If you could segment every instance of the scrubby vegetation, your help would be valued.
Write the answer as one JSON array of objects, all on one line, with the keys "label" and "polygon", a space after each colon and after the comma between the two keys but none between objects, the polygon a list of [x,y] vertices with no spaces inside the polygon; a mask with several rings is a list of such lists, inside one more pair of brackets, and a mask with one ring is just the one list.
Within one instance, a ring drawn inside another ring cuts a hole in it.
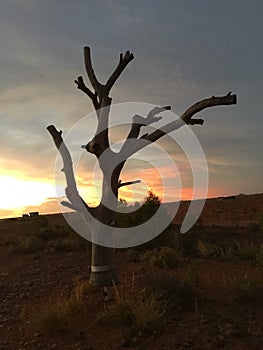
[{"label": "scrubby vegetation", "polygon": [[[52,218],[41,216],[25,220],[12,221],[12,226],[2,225],[2,234],[0,238],[1,264],[0,297],[1,314],[0,321],[0,345],[4,348],[27,348],[31,350],[38,348],[72,348],[83,349],[89,345],[95,349],[127,347],[133,349],[185,349],[189,348],[212,349],[228,348],[261,349],[263,332],[263,290],[262,277],[263,255],[263,238],[260,229],[237,233],[238,228],[234,228],[230,231],[208,228],[201,221],[188,234],[180,234],[176,225],[171,225],[161,235],[142,247],[116,251],[116,260],[120,274],[120,284],[112,287],[113,300],[105,302],[102,289],[89,285],[89,272],[87,242],[72,231],[66,224],[59,220],[52,222]],[[151,193],[150,200],[144,200],[143,209],[147,215],[154,213],[159,204],[158,197]],[[130,220],[137,220],[135,211],[125,224],[130,224]],[[7,346],[2,339],[7,339]]]},{"label": "scrubby vegetation", "polygon": [[10,233],[6,236],[2,238],[2,244],[8,247],[9,250],[14,253],[19,253],[32,254],[42,252],[63,252],[78,251],[87,248],[87,241],[81,237],[68,226],[58,225],[54,228],[50,226],[46,217],[44,216],[39,216],[28,219],[28,220],[19,222],[20,228],[23,233],[20,234]]}]

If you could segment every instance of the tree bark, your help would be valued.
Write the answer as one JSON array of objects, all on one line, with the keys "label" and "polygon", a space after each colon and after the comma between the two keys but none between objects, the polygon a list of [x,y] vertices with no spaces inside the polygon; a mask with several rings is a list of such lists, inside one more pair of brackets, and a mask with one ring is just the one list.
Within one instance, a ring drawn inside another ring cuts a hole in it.
[{"label": "tree bark", "polygon": [[[92,258],[91,269],[90,282],[92,285],[105,287],[110,286],[119,282],[118,276],[114,264],[114,248],[105,246],[99,245],[93,242],[92,245]],[[118,190],[116,190],[114,194],[111,188],[111,183],[107,176],[104,176],[103,182],[101,204],[98,209],[97,218],[99,222],[104,224],[109,227],[114,226],[115,220],[115,216],[114,214],[117,208],[118,198]],[[110,236],[109,230],[105,233],[102,225],[98,225],[98,229],[95,225],[93,234],[101,237],[106,234]],[[107,241],[113,238],[107,236]]]}]

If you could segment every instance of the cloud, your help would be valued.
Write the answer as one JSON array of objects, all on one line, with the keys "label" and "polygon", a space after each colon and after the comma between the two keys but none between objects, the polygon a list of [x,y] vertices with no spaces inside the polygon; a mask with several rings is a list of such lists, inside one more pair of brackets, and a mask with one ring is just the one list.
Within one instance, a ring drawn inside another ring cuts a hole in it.
[{"label": "cloud", "polygon": [[0,219],[3,218],[11,218],[16,216],[17,214],[15,210],[1,209],[0,210]]},{"label": "cloud", "polygon": [[[262,190],[261,181],[257,175],[262,173],[261,151],[262,147],[261,124],[261,105],[263,82],[261,72],[263,48],[261,37],[263,30],[262,14],[263,4],[258,1],[251,4],[243,0],[213,2],[206,0],[201,3],[192,0],[187,2],[167,0],[164,4],[156,1],[98,1],[88,2],[84,0],[42,1],[9,0],[0,4],[1,55],[0,60],[0,116],[1,120],[0,141],[0,155],[2,171],[30,178],[53,180],[54,164],[57,153],[52,141],[45,128],[51,123],[66,132],[84,115],[92,111],[92,106],[86,96],[75,88],[73,81],[76,76],[83,74],[86,78],[83,61],[83,45],[90,45],[95,69],[102,81],[106,80],[117,64],[119,52],[131,49],[136,56],[112,91],[113,102],[139,101],[172,106],[174,112],[180,114],[191,104],[207,96],[227,93],[229,89],[238,93],[238,106],[212,108],[200,114],[206,121],[205,126],[193,128],[199,139],[208,158],[213,186],[219,181],[220,186],[231,181],[238,183],[239,188],[245,187],[257,191]],[[81,186],[91,182],[89,169],[93,164],[90,157],[80,162],[79,179]],[[91,118],[77,139],[80,144],[89,141],[97,125]],[[163,139],[160,143],[179,163],[184,161],[175,145]],[[118,140],[118,134],[127,133],[128,129],[123,127],[112,133],[113,140]],[[69,145],[73,152],[80,152],[76,142]],[[145,154],[151,160],[155,159],[155,154],[148,149]],[[237,180],[231,175],[236,166],[239,170]],[[128,123],[132,116],[127,114],[123,120]],[[250,176],[254,186],[247,184]]]},{"label": "cloud", "polygon": [[28,206],[23,208],[23,213],[27,213],[37,211],[41,214],[59,213],[61,212],[59,204],[59,200],[56,198],[47,198],[47,200],[40,205],[34,206]]}]

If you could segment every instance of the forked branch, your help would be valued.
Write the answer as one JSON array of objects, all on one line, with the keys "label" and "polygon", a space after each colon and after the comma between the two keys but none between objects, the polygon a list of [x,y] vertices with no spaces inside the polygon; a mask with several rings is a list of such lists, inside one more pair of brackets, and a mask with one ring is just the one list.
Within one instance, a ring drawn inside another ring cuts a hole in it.
[{"label": "forked branch", "polygon": [[93,103],[94,107],[96,110],[100,108],[100,106],[97,97],[97,92],[93,93],[85,84],[82,76],[80,76],[74,81],[76,84],[78,89],[79,89],[89,96]]},{"label": "forked branch", "polygon": [[163,118],[161,116],[157,117],[155,116],[158,114],[166,110],[171,110],[171,106],[158,107],[156,106],[150,111],[146,117],[143,117],[137,114],[133,116],[132,125],[131,124],[131,129],[127,137],[127,138],[122,147],[121,152],[124,152],[125,149],[131,145],[131,139],[137,139],[139,135],[140,131],[143,126],[147,126],[152,124],[155,122],[157,122]]},{"label": "forked branch", "polygon": [[230,91],[227,95],[218,97],[213,96],[209,98],[201,100],[193,105],[184,112],[180,119],[167,124],[161,128],[143,138],[147,141],[154,142],[166,134],[179,128],[185,123],[191,125],[197,124],[202,125],[204,121],[201,119],[192,119],[193,116],[199,112],[207,108],[222,105],[231,105],[237,103],[237,95],[232,95]]},{"label": "forked branch", "polygon": [[118,65],[110,77],[105,85],[106,90],[108,94],[115,83],[127,65],[134,59],[134,55],[128,51],[127,50],[124,56],[121,52],[120,56],[119,63]]},{"label": "forked branch", "polygon": [[[109,78],[105,85],[101,84],[98,80],[95,74],[92,63],[91,58],[91,53],[90,48],[86,46],[84,49],[84,60],[87,73],[91,84],[95,91],[95,94],[101,99],[109,96],[109,93],[114,84],[130,61],[134,58],[133,54],[128,51],[123,55],[121,52],[120,56],[119,63],[115,70]],[[84,87],[81,80],[80,84],[82,91],[86,92],[89,97],[93,100],[92,92],[87,90],[87,87]],[[75,81],[79,86],[79,78]],[[101,108],[100,104],[98,108]]]},{"label": "forked branch", "polygon": [[110,113],[111,98],[109,97],[109,93],[112,87],[122,72],[128,64],[134,57],[133,54],[128,51],[124,55],[120,53],[120,59],[118,65],[110,77],[105,85],[101,84],[98,80],[95,74],[92,63],[91,58],[91,52],[89,47],[84,47],[84,58],[86,70],[91,84],[95,91],[94,94],[85,84],[82,76],[79,76],[75,81],[77,88],[81,90],[89,96],[92,101],[97,114],[98,120],[98,124],[95,136],[84,148],[89,152],[95,154],[98,158],[103,152],[103,151],[109,147],[108,133],[109,111]]},{"label": "forked branch", "polygon": [[[143,135],[139,139],[132,141],[128,140],[131,138],[137,138],[140,132],[140,128],[144,125],[150,125],[146,123],[142,124],[132,123],[131,130],[119,154],[121,159],[126,159],[151,143],[156,141],[165,135],[173,131],[178,129],[186,124],[193,125],[197,124],[202,126],[204,122],[203,119],[196,119],[192,118],[195,114],[209,107],[221,105],[229,105],[237,103],[237,97],[229,92],[227,95],[219,97],[214,97],[208,98],[200,101],[196,103],[186,110],[180,118],[165,125],[151,133]],[[157,107],[148,114],[147,118],[142,118],[141,123],[143,123],[143,119],[147,120],[150,116],[154,115],[155,121],[160,120],[155,116],[159,108],[161,112],[161,108],[170,109],[165,107]]]}]

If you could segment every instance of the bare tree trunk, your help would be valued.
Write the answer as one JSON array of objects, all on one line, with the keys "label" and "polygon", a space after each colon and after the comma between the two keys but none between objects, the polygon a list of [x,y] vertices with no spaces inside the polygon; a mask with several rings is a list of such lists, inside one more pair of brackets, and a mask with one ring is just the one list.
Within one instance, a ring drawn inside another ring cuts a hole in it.
[{"label": "bare tree trunk", "polygon": [[[92,258],[91,267],[90,284],[97,286],[104,286],[102,287],[111,286],[119,282],[117,274],[114,263],[114,241],[110,242],[113,237],[108,237],[110,234],[109,229],[105,233],[103,226],[99,224],[97,229],[95,224],[95,228],[93,234],[99,237],[104,237],[105,241],[107,240],[112,247],[106,247],[92,242]],[[108,227],[113,227],[115,223],[115,219],[114,214],[117,208],[118,200],[118,189],[116,192],[116,187],[112,189],[112,185],[109,179],[109,174],[104,174],[101,204],[98,210],[96,218],[99,222],[104,224]],[[119,182],[115,179],[115,184]],[[106,238],[105,235],[109,235]]]},{"label": "bare tree trunk", "polygon": [[119,280],[114,264],[114,249],[112,248],[106,247],[92,243],[92,262],[90,278],[90,283],[95,286],[104,286],[102,287],[111,286],[114,284],[118,284]]}]

